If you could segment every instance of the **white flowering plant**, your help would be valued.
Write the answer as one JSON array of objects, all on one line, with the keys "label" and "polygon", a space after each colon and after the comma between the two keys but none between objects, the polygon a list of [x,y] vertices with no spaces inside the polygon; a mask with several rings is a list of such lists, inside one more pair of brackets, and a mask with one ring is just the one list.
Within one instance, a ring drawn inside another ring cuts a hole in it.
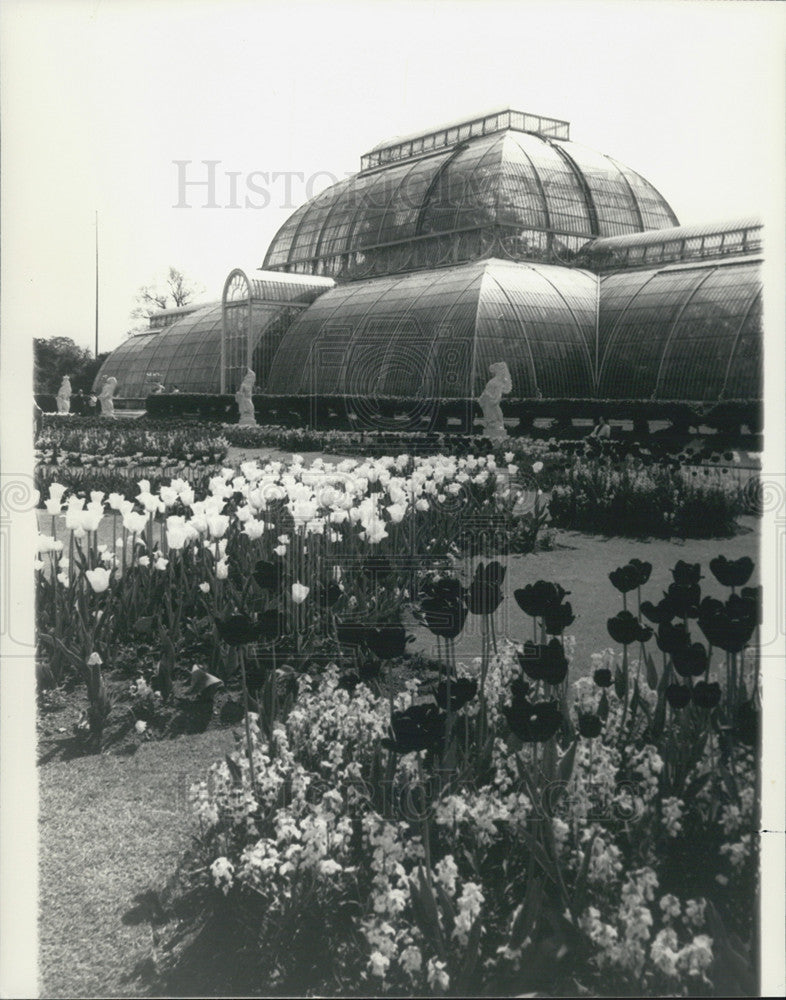
[{"label": "white flowering plant", "polygon": [[[453,663],[449,621],[428,604],[424,612],[445,642],[446,665],[439,684],[413,679],[398,693],[375,691],[363,683],[342,687],[343,669],[334,663],[321,675],[301,678],[297,700],[265,738],[252,715],[247,745],[216,766],[194,790],[205,887],[220,892],[223,910],[255,926],[259,977],[280,992],[335,989],[365,995],[514,995],[526,992],[709,995],[755,991],[751,949],[756,843],[755,760],[740,731],[723,735],[723,720],[698,702],[677,710],[666,700],[671,725],[656,729],[661,680],[646,684],[647,658],[632,660],[610,648],[594,657],[592,676],[565,683],[574,643],[564,634],[573,617],[562,587],[540,581],[514,595],[545,641],[516,646],[485,629],[483,655],[471,663]],[[484,568],[465,592],[443,583],[427,596],[461,619],[461,601],[492,618],[501,571]],[[642,578],[642,565],[611,576],[620,583]],[[745,664],[748,684],[755,677],[752,659]]]}]

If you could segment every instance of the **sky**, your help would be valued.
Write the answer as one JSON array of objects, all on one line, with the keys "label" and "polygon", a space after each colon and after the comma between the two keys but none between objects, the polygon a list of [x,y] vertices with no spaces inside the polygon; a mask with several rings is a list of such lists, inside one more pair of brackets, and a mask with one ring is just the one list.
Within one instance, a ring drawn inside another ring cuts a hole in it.
[{"label": "sky", "polygon": [[[425,129],[502,105],[569,120],[572,138],[608,154],[640,172],[659,189],[684,224],[763,213],[782,176],[784,5],[734,2],[525,2],[296,3],[183,0],[6,1],[2,6],[3,302],[5,335],[21,340],[64,335],[91,349],[95,342],[95,242],[98,217],[99,351],[115,348],[135,323],[130,317],[136,292],[174,264],[204,288],[203,300],[219,299],[224,279],[232,267],[261,267],[268,243],[294,208],[333,181],[359,169],[359,156],[384,138]],[[215,206],[208,205],[207,174],[206,160],[215,161]]]}]

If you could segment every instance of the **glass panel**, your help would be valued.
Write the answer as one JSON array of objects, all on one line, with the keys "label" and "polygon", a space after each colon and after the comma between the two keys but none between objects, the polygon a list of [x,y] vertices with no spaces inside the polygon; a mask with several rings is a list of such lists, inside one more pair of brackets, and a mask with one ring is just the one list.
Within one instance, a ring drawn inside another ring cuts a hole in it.
[{"label": "glass panel", "polygon": [[[610,275],[602,279],[600,309],[601,364],[599,394],[601,398],[649,399],[718,400],[729,367],[729,385],[724,394],[726,398],[761,398],[760,348],[755,346],[758,317],[750,311],[760,294],[761,280],[757,263],[713,265]],[[728,363],[740,329],[753,353],[750,363],[740,357],[740,377]]]},{"label": "glass panel", "polygon": [[280,393],[339,392],[348,394],[463,397],[477,394],[488,379],[488,365],[504,359],[514,376],[514,395],[535,395],[536,385],[544,395],[585,396],[592,394],[592,342],[595,318],[595,278],[585,272],[545,266],[529,267],[496,261],[472,264],[336,287],[322,296],[294,322],[282,341],[271,371],[268,391]]}]

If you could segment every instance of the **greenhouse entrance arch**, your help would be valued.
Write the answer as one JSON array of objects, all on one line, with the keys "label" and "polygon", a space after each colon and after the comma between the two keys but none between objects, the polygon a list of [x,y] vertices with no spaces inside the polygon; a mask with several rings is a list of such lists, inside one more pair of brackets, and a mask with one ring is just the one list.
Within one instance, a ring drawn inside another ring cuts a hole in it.
[{"label": "greenhouse entrance arch", "polygon": [[251,277],[242,269],[236,268],[228,276],[225,282],[222,297],[220,373],[220,393],[236,392],[248,368],[256,372],[256,385],[258,389],[265,389],[272,361],[279,344],[293,320],[319,296],[335,284],[331,278],[262,271]]}]

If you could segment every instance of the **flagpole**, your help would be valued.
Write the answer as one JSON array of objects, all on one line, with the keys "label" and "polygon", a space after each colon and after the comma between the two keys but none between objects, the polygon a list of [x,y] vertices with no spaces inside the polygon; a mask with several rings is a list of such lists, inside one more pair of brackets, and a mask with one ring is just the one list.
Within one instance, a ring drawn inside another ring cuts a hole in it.
[{"label": "flagpole", "polygon": [[95,216],[95,357],[98,358],[99,313],[99,276],[98,253],[98,214],[96,209]]}]

